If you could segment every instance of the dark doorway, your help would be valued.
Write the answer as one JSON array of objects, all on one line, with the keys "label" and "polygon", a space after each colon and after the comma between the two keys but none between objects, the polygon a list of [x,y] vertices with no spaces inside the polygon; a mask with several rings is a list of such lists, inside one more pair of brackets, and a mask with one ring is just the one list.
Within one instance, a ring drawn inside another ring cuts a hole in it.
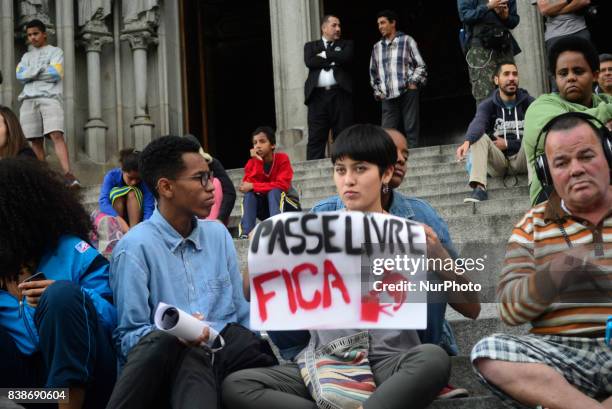
[{"label": "dark doorway", "polygon": [[599,53],[612,53],[612,43],[610,40],[610,20],[612,17],[612,2],[608,0],[600,0],[598,1],[591,1],[592,5],[587,9],[586,18],[588,27],[592,37],[592,40],[596,47]]},{"label": "dark doorway", "polygon": [[414,38],[418,44],[420,52],[428,67],[428,83],[421,93],[421,127],[420,144],[424,146],[453,143],[462,140],[465,131],[475,112],[475,101],[472,97],[467,68],[458,41],[458,32],[461,27],[457,12],[457,0],[442,0],[438,1],[422,0],[386,0],[359,2],[348,0],[324,0],[324,14],[336,14],[341,19],[343,38],[355,40],[355,56],[353,73],[354,85],[355,117],[357,122],[369,122],[379,124],[381,119],[380,104],[374,100],[369,82],[369,64],[372,47],[380,38],[376,23],[376,13],[384,9],[392,9],[399,14],[399,29]]},{"label": "dark doorway", "polygon": [[209,152],[220,160],[226,168],[242,167],[248,159],[251,142],[250,134],[259,125],[275,126],[275,114],[269,0],[181,0],[181,11],[183,26],[182,36],[184,57],[183,80],[186,131],[197,136]]}]

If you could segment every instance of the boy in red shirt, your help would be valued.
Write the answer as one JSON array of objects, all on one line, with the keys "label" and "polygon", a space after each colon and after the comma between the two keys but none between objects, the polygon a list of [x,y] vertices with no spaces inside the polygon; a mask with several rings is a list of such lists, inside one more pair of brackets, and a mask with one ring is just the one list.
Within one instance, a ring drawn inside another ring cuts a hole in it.
[{"label": "boy in red shirt", "polygon": [[244,194],[242,206],[243,213],[240,225],[240,238],[246,238],[255,226],[257,217],[262,220],[280,213],[281,194],[289,190],[292,182],[293,172],[288,155],[284,153],[275,153],[275,133],[270,127],[259,127],[252,134],[253,149],[251,149],[251,158],[245,166],[245,174],[238,190]]}]

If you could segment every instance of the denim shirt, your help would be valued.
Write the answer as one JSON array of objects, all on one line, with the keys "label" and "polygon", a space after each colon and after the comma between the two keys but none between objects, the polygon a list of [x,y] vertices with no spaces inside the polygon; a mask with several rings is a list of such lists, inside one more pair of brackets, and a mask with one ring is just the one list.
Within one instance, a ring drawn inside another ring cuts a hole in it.
[{"label": "denim shirt", "polygon": [[[457,258],[458,254],[451,240],[447,224],[430,204],[423,200],[415,198],[407,197],[396,191],[391,191],[391,205],[389,209],[390,214],[423,223],[431,227],[438,237],[441,243],[452,258]],[[333,211],[343,209],[345,207],[338,195],[323,200],[314,205],[310,211],[314,212]]]},{"label": "denim shirt", "polygon": [[198,312],[219,332],[227,323],[236,322],[249,327],[249,305],[244,298],[236,251],[226,227],[215,221],[193,220],[195,227],[188,237],[182,237],[156,209],[150,219],[137,225],[119,242],[112,255],[110,274],[110,282],[118,312],[118,326],[113,335],[121,361],[124,361],[130,349],[138,343],[141,337],[154,330],[154,314],[159,301],[171,304],[191,314]]}]

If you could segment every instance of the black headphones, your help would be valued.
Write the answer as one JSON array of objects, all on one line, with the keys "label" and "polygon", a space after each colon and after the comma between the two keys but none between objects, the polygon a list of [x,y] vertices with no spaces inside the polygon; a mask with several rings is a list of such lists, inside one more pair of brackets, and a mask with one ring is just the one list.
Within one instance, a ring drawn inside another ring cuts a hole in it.
[{"label": "black headphones", "polygon": [[[604,154],[610,170],[612,170],[612,134],[604,124],[598,119],[588,114],[581,112],[568,112],[552,118],[542,129],[538,135],[536,142],[533,158],[534,158],[535,173],[543,188],[553,186],[552,175],[551,177],[547,158],[545,152],[537,156],[537,148],[542,135],[544,135],[544,147],[546,142],[546,138],[550,130],[556,123],[562,119],[571,117],[583,119],[595,130],[601,141]],[[602,128],[598,128],[591,122],[595,120]],[[610,182],[612,185],[612,177]]]}]

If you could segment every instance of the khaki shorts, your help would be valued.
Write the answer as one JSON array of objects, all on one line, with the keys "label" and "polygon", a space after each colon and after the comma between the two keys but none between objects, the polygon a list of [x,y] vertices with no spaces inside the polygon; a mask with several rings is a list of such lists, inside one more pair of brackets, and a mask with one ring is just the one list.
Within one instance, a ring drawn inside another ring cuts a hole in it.
[{"label": "khaki shorts", "polygon": [[25,99],[22,104],[20,111],[20,120],[26,139],[40,138],[52,132],[57,131],[64,133],[64,112],[61,102],[53,98],[35,98],[31,99]]}]

